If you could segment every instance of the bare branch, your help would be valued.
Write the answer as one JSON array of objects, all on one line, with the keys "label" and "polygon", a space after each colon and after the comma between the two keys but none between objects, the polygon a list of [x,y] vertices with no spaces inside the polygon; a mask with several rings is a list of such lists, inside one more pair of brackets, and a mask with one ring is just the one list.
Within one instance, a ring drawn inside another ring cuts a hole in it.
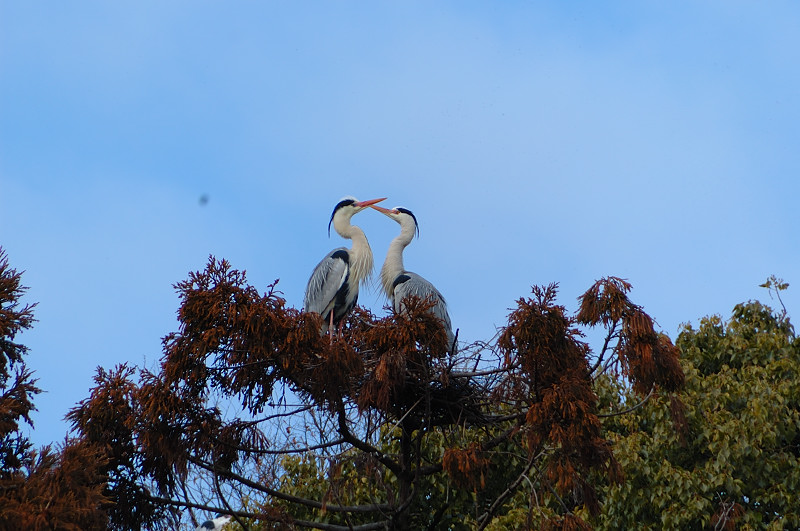
[{"label": "bare branch", "polygon": [[291,495],[278,490],[267,487],[229,470],[222,470],[210,464],[193,458],[192,462],[196,465],[204,469],[217,474],[225,478],[234,480],[244,485],[279,499],[290,502],[299,504],[316,509],[322,509],[333,512],[341,512],[364,513],[381,512],[391,510],[391,506],[389,504],[345,506],[326,504],[313,500]]},{"label": "bare branch", "polygon": [[492,517],[507,499],[515,492],[517,487],[521,484],[523,480],[527,479],[527,473],[534,465],[536,455],[531,453],[527,463],[516,479],[509,484],[505,490],[501,493],[484,513],[478,517],[479,526],[478,531],[485,529],[490,522]]},{"label": "bare branch", "polygon": [[599,354],[596,362],[590,370],[590,374],[594,374],[598,367],[601,365],[607,351],[610,342],[616,335],[616,329],[618,325],[618,320],[613,320],[604,341],[604,343]]},{"label": "bare branch", "polygon": [[651,388],[648,394],[641,401],[634,405],[622,411],[602,414],[600,413],[597,414],[598,417],[605,418],[619,416],[629,413],[641,407],[649,400],[653,393],[655,389],[655,385],[651,387]]}]

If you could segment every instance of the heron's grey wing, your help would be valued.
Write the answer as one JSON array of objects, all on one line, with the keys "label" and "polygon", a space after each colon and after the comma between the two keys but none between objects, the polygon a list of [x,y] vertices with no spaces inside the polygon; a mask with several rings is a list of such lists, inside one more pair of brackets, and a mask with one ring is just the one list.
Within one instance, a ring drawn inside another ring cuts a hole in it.
[{"label": "heron's grey wing", "polygon": [[434,285],[419,275],[411,272],[405,272],[396,278],[394,285],[394,295],[393,304],[395,312],[401,313],[404,309],[402,301],[409,296],[416,296],[423,300],[429,299],[433,301],[434,305],[431,309],[432,313],[443,322],[449,340],[452,344],[454,337],[452,331],[452,326],[445,299],[442,294],[438,291]]},{"label": "heron's grey wing", "polygon": [[333,305],[336,294],[347,278],[349,271],[348,261],[343,258],[341,252],[347,252],[346,248],[339,248],[330,253],[316,266],[309,279],[305,295],[304,308],[306,312],[316,312],[324,316]]}]

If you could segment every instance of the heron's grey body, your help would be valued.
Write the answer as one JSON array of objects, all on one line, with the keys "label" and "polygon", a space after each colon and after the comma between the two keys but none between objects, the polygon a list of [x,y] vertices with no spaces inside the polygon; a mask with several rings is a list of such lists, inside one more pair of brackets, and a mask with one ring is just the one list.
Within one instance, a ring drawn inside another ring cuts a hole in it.
[{"label": "heron's grey body", "polygon": [[217,531],[221,530],[223,526],[231,520],[231,516],[220,516],[212,520],[208,520],[204,522],[195,529],[198,531]]},{"label": "heron's grey body", "polygon": [[358,285],[350,283],[350,254],[347,248],[342,247],[332,251],[316,266],[310,278],[306,292],[304,307],[306,311],[319,313],[326,322],[326,330],[331,317],[330,312],[333,312],[332,321],[337,325],[357,303],[358,291]]},{"label": "heron's grey body", "polygon": [[357,303],[359,286],[369,275],[373,266],[373,258],[371,249],[364,233],[359,227],[351,225],[350,220],[354,214],[364,209],[355,199],[347,198],[338,203],[332,214],[331,223],[338,234],[344,238],[351,239],[353,243],[350,249],[342,247],[333,250],[315,267],[308,282],[304,303],[305,312],[318,312],[325,321],[322,332],[327,332],[331,323],[336,327]]},{"label": "heron's grey body", "polygon": [[409,210],[402,207],[397,207],[391,210],[375,208],[401,225],[401,233],[391,241],[385,260],[381,270],[381,281],[382,287],[392,304],[395,313],[401,313],[406,310],[403,302],[406,297],[415,296],[423,300],[429,300],[434,303],[430,311],[443,322],[448,341],[448,351],[454,353],[456,348],[454,335],[446,301],[444,297],[433,284],[418,274],[405,270],[403,262],[403,252],[405,248],[411,241],[418,230],[415,216]]}]

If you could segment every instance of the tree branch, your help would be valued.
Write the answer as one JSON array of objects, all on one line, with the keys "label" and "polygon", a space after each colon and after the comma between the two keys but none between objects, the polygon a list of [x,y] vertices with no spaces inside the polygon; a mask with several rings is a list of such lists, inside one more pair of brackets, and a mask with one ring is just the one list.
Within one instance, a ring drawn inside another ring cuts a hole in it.
[{"label": "tree branch", "polygon": [[527,476],[528,471],[533,467],[535,459],[539,456],[532,453],[530,456],[526,465],[515,480],[499,495],[491,505],[478,519],[479,524],[478,531],[484,530],[490,522],[492,517],[507,499],[514,493],[516,489]]},{"label": "tree branch", "polygon": [[347,425],[346,414],[342,404],[339,404],[338,413],[338,418],[339,432],[345,440],[356,448],[362,451],[375,456],[377,460],[395,474],[399,476],[402,472],[399,464],[391,459],[376,448],[355,436],[349,429]]},{"label": "tree branch", "polygon": [[602,414],[601,412],[596,415],[601,418],[605,418],[623,415],[631,412],[641,407],[649,400],[653,393],[655,389],[655,385],[653,385],[650,390],[648,394],[638,403],[622,411]]},{"label": "tree branch", "polygon": [[221,470],[209,463],[204,462],[198,459],[190,459],[190,461],[198,467],[226,478],[234,480],[246,486],[287,502],[299,504],[315,509],[323,509],[333,512],[346,512],[363,513],[380,512],[391,510],[391,506],[387,504],[359,505],[355,506],[345,506],[325,504],[317,501],[288,494],[281,491],[264,486],[234,472],[229,470]]},{"label": "tree branch", "polygon": [[[262,513],[242,511],[229,511],[223,508],[194,502],[187,502],[175,500],[152,495],[148,495],[148,500],[162,504],[203,510],[212,513],[269,521],[280,521],[279,518]],[[325,531],[368,531],[386,529],[388,521],[383,521],[353,526],[344,526],[299,520],[292,520],[292,524],[302,527],[308,528],[319,529]]]},{"label": "tree branch", "polygon": [[618,321],[613,321],[606,337],[605,338],[603,346],[598,357],[597,361],[591,369],[589,374],[593,374],[601,364],[607,351],[609,344],[611,340],[615,335]]}]

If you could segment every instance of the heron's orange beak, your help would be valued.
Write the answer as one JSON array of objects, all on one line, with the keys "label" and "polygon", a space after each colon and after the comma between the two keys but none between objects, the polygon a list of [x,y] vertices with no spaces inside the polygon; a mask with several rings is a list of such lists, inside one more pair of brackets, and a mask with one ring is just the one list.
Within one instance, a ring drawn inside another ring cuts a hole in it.
[{"label": "heron's orange beak", "polygon": [[369,206],[371,206],[377,203],[385,200],[387,198],[383,198],[373,199],[364,201],[356,202],[354,205],[358,208],[365,208]]},{"label": "heron's orange beak", "polygon": [[396,213],[396,211],[392,209],[387,209],[379,206],[375,206],[373,205],[370,207],[386,215],[391,215]]}]

